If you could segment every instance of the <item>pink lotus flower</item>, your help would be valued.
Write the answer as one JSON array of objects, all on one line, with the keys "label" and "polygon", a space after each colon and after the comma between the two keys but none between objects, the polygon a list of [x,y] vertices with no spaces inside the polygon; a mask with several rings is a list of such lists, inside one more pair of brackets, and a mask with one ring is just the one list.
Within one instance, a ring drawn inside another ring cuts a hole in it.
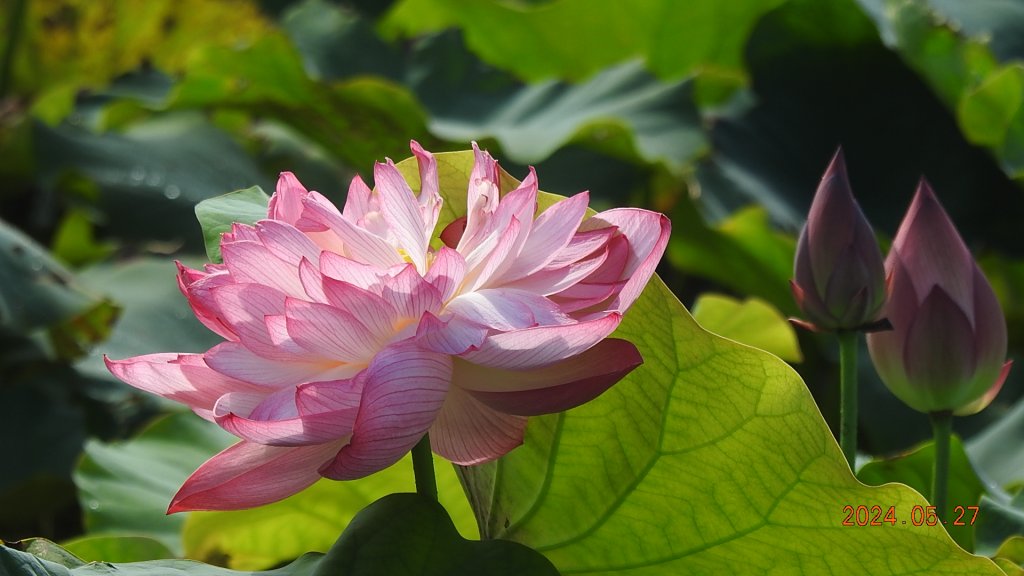
[{"label": "pink lotus flower", "polygon": [[892,325],[893,330],[868,334],[867,341],[872,360],[883,381],[893,393],[912,408],[925,413],[952,411],[960,415],[972,414],[985,408],[998,393],[1009,371],[1011,362],[1005,362],[1007,339],[1005,318],[993,291],[926,181],[922,180],[895,238],[886,262],[889,279],[889,295],[885,313]]},{"label": "pink lotus flower", "polygon": [[643,361],[632,343],[608,337],[650,278],[667,244],[670,222],[662,215],[638,209],[615,209],[586,218],[587,193],[562,200],[537,216],[537,179],[532,170],[521,186],[499,199],[498,163],[474,146],[476,162],[469,181],[467,214],[440,235],[449,246],[431,247],[441,203],[435,158],[413,141],[412,150],[419,164],[421,191],[417,197],[391,161],[374,166],[375,192],[355,177],[342,213],[320,194],[306,190],[290,173],[282,174],[265,219],[252,226],[236,224],[220,241],[224,264],[210,264],[202,271],[180,267],[179,284],[200,321],[227,340],[203,354],[155,354],[108,362],[111,372],[129,384],[184,404],[243,440],[202,464],[173,498],[169,512],[193,509],[236,509],[269,503],[304,489],[322,476],[339,480],[363,477],[397,462],[429,430],[433,450],[453,462],[470,465],[498,458],[521,443],[528,416],[566,410],[596,397]]}]

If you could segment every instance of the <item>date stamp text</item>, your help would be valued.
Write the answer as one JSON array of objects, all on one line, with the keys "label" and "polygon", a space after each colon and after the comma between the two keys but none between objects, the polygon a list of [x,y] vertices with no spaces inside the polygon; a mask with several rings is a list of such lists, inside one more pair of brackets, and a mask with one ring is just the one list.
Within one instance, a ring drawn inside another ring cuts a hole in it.
[{"label": "date stamp text", "polygon": [[909,518],[898,519],[895,505],[887,508],[877,505],[868,506],[864,505],[845,505],[843,509],[844,518],[842,522],[842,526],[856,526],[860,527],[871,526],[898,525],[933,526],[939,524],[950,526],[973,526],[978,516],[979,506],[955,506],[950,517],[945,520],[940,520],[937,515],[934,506],[926,506],[916,505],[912,507]]}]

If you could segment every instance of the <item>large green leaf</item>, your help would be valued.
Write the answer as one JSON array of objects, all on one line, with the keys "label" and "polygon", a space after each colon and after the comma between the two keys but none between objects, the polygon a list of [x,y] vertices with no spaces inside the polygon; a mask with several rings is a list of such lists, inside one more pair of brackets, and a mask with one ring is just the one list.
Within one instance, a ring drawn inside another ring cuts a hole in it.
[{"label": "large green leaf", "polygon": [[463,29],[470,47],[486,61],[534,81],[552,78],[583,79],[610,65],[639,56],[645,59],[649,68],[658,76],[678,78],[697,70],[708,71],[716,75],[743,78],[742,56],[744,44],[752,27],[765,12],[780,4],[783,0],[749,0],[742,2],[720,2],[713,0],[678,2],[670,0],[624,3],[613,0],[560,0],[537,6],[507,3],[468,3],[449,0],[405,0],[397,5],[387,17],[384,26],[393,32],[412,34],[457,26]]},{"label": "large green leaf", "polygon": [[[525,443],[499,461],[462,470],[484,537],[513,539],[542,551],[562,573],[649,574],[670,572],[768,574],[783,568],[793,573],[948,574],[1001,574],[989,559],[971,557],[958,548],[941,527],[902,525],[874,527],[843,526],[844,506],[895,506],[898,519],[910,520],[912,507],[928,505],[920,495],[900,484],[869,488],[855,480],[804,385],[789,367],[769,354],[716,337],[700,329],[663,284],[655,278],[626,316],[616,335],[636,343],[646,363],[595,401],[566,413],[531,419]],[[442,223],[465,211],[465,189],[473,159],[469,153],[438,154],[438,168],[445,198]],[[399,164],[415,187],[415,163]]]},{"label": "large green leaf", "polygon": [[[952,537],[966,550],[974,550],[974,510],[967,510],[968,506],[977,507],[985,488],[973,468],[958,437],[954,436],[951,441],[948,498],[950,509],[947,513],[946,527]],[[897,457],[872,461],[864,465],[858,472],[858,478],[868,485],[879,485],[891,482],[898,482],[908,485],[924,495],[930,494],[934,459],[934,444],[929,442],[906,454]]]},{"label": "large green leaf", "polygon": [[467,574],[485,574],[489,576],[557,576],[558,572],[545,557],[521,544],[503,540],[471,541],[460,537],[443,506],[417,494],[391,494],[375,502],[359,512],[320,564],[314,576],[459,576]]}]

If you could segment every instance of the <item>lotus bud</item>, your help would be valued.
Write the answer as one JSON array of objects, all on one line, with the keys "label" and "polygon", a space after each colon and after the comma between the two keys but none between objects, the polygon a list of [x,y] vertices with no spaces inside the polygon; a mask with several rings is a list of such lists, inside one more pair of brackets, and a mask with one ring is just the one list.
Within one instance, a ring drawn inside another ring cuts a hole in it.
[{"label": "lotus bud", "polygon": [[928,184],[923,178],[900,226],[886,261],[889,294],[885,312],[892,326],[892,331],[869,334],[867,340],[871,357],[882,380],[897,397],[916,410],[927,413],[949,411],[959,415],[974,414],[990,404],[1005,380],[1012,362],[1004,362],[1007,348],[1007,333],[1005,319],[994,292]]},{"label": "lotus bud", "polygon": [[796,322],[812,329],[831,331],[860,329],[876,320],[884,304],[885,280],[882,256],[871,227],[852,194],[841,148],[836,153],[826,171],[817,190],[805,225],[798,241],[794,270],[794,279],[791,284],[795,299],[807,320]]}]

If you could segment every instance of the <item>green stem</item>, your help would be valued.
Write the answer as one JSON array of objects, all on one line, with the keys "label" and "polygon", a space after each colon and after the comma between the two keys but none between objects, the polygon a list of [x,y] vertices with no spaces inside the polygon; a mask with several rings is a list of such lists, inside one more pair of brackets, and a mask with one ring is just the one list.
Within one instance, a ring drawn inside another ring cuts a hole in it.
[{"label": "green stem", "polygon": [[931,413],[930,417],[932,424],[934,436],[935,456],[932,481],[932,503],[936,508],[938,519],[942,521],[946,520],[950,449],[950,441],[952,430],[952,413],[948,411]]},{"label": "green stem", "polygon": [[413,466],[417,493],[434,501],[438,500],[436,481],[434,472],[432,452],[428,435],[426,433],[412,450]]},{"label": "green stem", "polygon": [[841,394],[840,417],[840,445],[850,467],[854,471],[857,445],[858,411],[857,354],[857,332],[851,331],[842,331],[837,334],[840,346],[840,378]]},{"label": "green stem", "polygon": [[11,79],[16,48],[22,30],[27,0],[14,0],[9,17],[7,32],[7,41],[0,62],[0,98],[7,96],[11,83]]}]

